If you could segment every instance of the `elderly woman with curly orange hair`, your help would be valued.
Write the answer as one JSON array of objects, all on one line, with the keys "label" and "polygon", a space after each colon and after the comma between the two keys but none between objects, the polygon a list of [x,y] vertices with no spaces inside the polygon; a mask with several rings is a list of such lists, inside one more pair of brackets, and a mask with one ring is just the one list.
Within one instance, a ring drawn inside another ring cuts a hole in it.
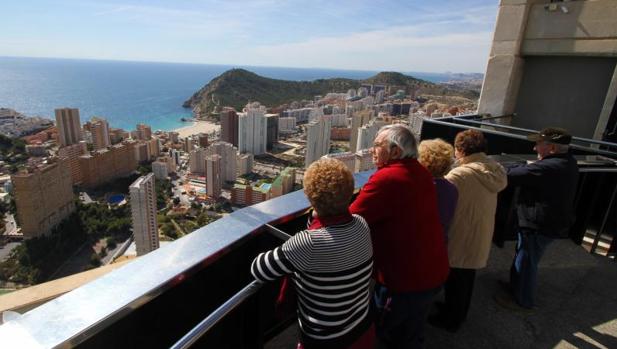
[{"label": "elderly woman with curly orange hair", "polygon": [[304,177],[304,191],[315,212],[308,230],[297,233],[281,246],[257,256],[253,262],[251,271],[256,280],[269,281],[291,273],[298,296],[298,318],[300,330],[300,342],[297,348],[373,348],[375,335],[369,310],[369,285],[372,272],[373,254],[369,227],[362,217],[350,214],[348,207],[354,190],[354,182],[352,174],[342,162],[334,159],[322,159],[312,164],[306,171]]},{"label": "elderly woman with curly orange hair", "polygon": [[420,143],[418,148],[419,154],[418,161],[433,175],[436,188],[440,220],[447,242],[447,235],[450,224],[453,218],[458,198],[458,191],[455,185],[446,180],[444,177],[450,170],[454,161],[454,149],[452,145],[440,139],[434,139],[432,140],[425,140]]}]

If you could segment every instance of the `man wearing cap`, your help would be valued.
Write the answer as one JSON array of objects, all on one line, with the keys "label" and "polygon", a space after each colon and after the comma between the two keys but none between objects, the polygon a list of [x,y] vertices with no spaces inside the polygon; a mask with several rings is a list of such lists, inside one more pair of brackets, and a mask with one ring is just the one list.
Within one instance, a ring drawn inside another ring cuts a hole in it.
[{"label": "man wearing cap", "polygon": [[508,184],[521,187],[517,205],[518,227],[518,240],[514,260],[511,267],[508,294],[497,294],[496,301],[503,306],[516,305],[528,309],[533,309],[538,264],[547,246],[556,238],[564,238],[568,236],[568,231],[574,220],[574,201],[578,179],[578,169],[576,161],[569,151],[569,145],[572,138],[566,130],[558,128],[545,128],[539,134],[528,135],[528,139],[536,143],[534,149],[538,155],[538,161],[529,164],[507,167]]}]

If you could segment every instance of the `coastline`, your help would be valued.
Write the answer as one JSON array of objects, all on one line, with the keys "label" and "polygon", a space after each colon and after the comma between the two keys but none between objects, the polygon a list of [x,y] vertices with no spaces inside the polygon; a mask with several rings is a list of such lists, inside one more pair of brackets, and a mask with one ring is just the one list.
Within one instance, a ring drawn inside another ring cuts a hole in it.
[{"label": "coastline", "polygon": [[198,120],[200,121],[195,121],[190,125],[177,128],[172,130],[179,133],[179,138],[185,138],[195,134],[201,133],[205,133],[209,134],[215,131],[220,131],[220,125],[216,125],[215,123],[208,121]]}]

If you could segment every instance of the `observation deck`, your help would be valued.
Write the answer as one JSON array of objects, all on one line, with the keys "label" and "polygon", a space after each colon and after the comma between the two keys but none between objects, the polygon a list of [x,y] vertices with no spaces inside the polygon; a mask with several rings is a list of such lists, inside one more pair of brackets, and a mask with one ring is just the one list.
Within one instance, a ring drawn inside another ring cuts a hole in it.
[{"label": "observation deck", "polygon": [[[169,348],[183,339],[177,347],[210,348],[295,348],[295,316],[293,308],[275,313],[274,305],[279,287],[278,283],[255,285],[248,269],[252,260],[259,252],[281,245],[286,233],[294,233],[306,227],[306,217],[309,204],[301,190],[235,212],[41,305],[0,326],[0,348]],[[500,195],[493,248],[488,268],[479,271],[468,320],[456,334],[428,327],[426,348],[545,348],[550,347],[617,348],[617,266],[615,262],[617,221],[617,144],[575,138],[572,149],[580,157],[581,175],[576,202],[577,220],[571,232],[571,239],[559,240],[549,248],[540,266],[539,285],[539,308],[531,314],[521,314],[502,309],[491,299],[498,287],[497,280],[506,279],[513,254],[513,225],[512,205],[517,192],[512,188]],[[456,133],[464,129],[477,128],[485,132],[489,145],[489,153],[497,156],[499,161],[518,161],[533,153],[532,144],[525,140],[525,134],[533,131],[489,123],[470,116],[423,120],[421,139],[438,137],[451,141]],[[357,189],[365,184],[372,172],[355,174]]]}]

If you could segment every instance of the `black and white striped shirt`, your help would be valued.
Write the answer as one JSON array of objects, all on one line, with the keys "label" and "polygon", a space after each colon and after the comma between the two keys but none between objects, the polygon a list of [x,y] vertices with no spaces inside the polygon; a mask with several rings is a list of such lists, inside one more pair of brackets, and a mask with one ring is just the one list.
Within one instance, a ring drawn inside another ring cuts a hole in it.
[{"label": "black and white striped shirt", "polygon": [[363,218],[355,214],[350,222],[338,225],[333,225],[314,230],[302,231],[291,238],[281,246],[257,256],[251,265],[251,271],[256,280],[269,281],[286,274],[292,274],[298,297],[298,314],[299,324],[303,337],[319,341],[328,341],[335,340],[347,335],[354,335],[367,329],[371,321],[368,315],[369,309],[369,285],[372,272],[372,247],[369,227]]}]

